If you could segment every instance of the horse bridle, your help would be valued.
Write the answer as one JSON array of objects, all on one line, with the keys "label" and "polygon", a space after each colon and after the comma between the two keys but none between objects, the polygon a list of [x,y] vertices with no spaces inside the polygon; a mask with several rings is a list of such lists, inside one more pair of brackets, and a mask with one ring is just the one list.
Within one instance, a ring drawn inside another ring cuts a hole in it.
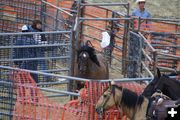
[{"label": "horse bridle", "polygon": [[[103,113],[104,111],[104,107],[108,101],[112,93],[112,89],[111,92],[108,96],[107,94],[107,99],[105,100],[103,104],[100,108],[101,108],[101,112]],[[115,95],[113,95],[113,97],[114,99],[113,99],[116,107],[119,109],[120,109],[118,104],[117,104],[115,100]],[[123,87],[122,89],[122,95],[123,97]],[[121,99],[119,103],[121,103],[122,98],[121,96]]]},{"label": "horse bridle", "polygon": [[[80,67],[79,68],[80,64],[78,61],[78,70]],[[86,60],[82,60],[80,61],[87,62],[87,60]],[[83,56],[85,53],[82,53]],[[84,72],[83,70],[82,72]],[[84,64],[84,66],[85,66],[85,65]]]},{"label": "horse bridle", "polygon": [[[104,107],[108,101],[111,95],[112,94],[107,95],[106,99],[100,108],[102,109],[100,110],[102,115],[103,112],[104,114]],[[104,95],[103,94],[103,96],[104,96]]]}]

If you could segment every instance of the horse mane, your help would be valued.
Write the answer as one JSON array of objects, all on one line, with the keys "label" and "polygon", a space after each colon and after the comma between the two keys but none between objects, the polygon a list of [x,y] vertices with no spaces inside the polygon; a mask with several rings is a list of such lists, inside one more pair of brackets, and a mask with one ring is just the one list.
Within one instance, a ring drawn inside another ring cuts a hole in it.
[{"label": "horse mane", "polygon": [[[170,76],[164,75],[162,75],[159,80],[160,82],[164,82],[165,83],[167,81],[177,84],[180,84],[180,82],[179,81],[169,77]],[[175,82],[172,82],[173,81]],[[168,83],[167,82],[167,84],[168,84]]]},{"label": "horse mane", "polygon": [[142,95],[138,96],[138,94],[125,88],[121,89],[123,88],[116,85],[113,85],[112,92],[114,93],[112,94],[115,94],[115,90],[113,90],[114,89],[116,88],[122,91],[123,89],[123,94],[122,92],[123,96],[122,94],[121,104],[125,105],[130,108],[134,108],[137,106],[135,105],[140,106],[141,106],[144,100],[144,97]]},{"label": "horse mane", "polygon": [[80,53],[84,51],[88,53],[90,57],[91,60],[100,67],[100,64],[97,58],[97,55],[95,53],[95,49],[87,45],[85,45],[81,46],[81,47],[78,51],[78,55],[79,57]]},{"label": "horse mane", "polygon": [[126,106],[130,108],[134,108],[137,106],[135,105],[140,106],[141,106],[144,100],[144,97],[140,95],[141,96],[136,95],[138,94],[127,89],[123,89],[123,93],[122,97],[121,104],[128,105]]}]

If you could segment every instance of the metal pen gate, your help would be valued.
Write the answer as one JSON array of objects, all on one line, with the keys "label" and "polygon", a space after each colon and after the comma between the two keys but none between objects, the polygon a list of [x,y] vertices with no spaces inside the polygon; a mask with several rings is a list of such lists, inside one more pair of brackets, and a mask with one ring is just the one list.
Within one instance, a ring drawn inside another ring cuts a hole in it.
[{"label": "metal pen gate", "polygon": [[[25,74],[21,75],[21,79],[25,82],[23,84],[27,82],[28,77],[32,77],[40,86],[45,86],[50,84],[52,82],[56,83],[62,80],[58,77],[54,77],[48,74],[71,75],[72,38],[72,34],[71,30],[72,24],[67,24],[71,15],[71,14],[60,9],[56,7],[52,4],[46,1],[36,0],[30,0],[26,1],[22,0],[2,0],[0,3],[0,54],[0,65],[7,67],[7,66],[15,68],[25,69],[29,70],[30,74]],[[14,106],[17,99],[17,92],[15,86],[15,80],[14,76],[18,76],[20,74],[16,71],[3,68],[0,69],[0,119],[11,119],[13,114]],[[37,19],[42,21],[42,27],[45,32],[27,33],[21,33],[21,27],[25,24],[30,24],[33,20],[37,20]],[[66,82],[61,82],[67,86],[67,80]],[[43,36],[44,41],[38,36]],[[38,72],[42,72],[44,74],[39,74]],[[62,89],[68,90],[67,87]],[[43,83],[47,81],[46,85]]]},{"label": "metal pen gate", "polygon": [[[0,77],[2,77],[0,84],[1,89],[0,94],[0,118],[15,119],[57,119],[56,117],[63,120],[66,119],[87,119],[92,120],[101,118],[95,113],[94,106],[103,91],[108,85],[103,83],[111,80],[103,80],[96,82],[91,82],[88,80],[84,80],[80,78],[75,78],[63,75],[70,75],[69,71],[73,67],[69,64],[74,58],[74,54],[71,53],[71,48],[75,52],[73,41],[75,37],[80,41],[92,39],[94,47],[99,51],[99,43],[101,40],[99,33],[105,30],[110,31],[116,30],[116,25],[120,30],[115,36],[114,50],[112,54],[113,58],[118,60],[119,64],[122,60],[126,63],[131,61],[127,59],[127,54],[122,52],[127,50],[123,47],[129,48],[127,43],[123,44],[124,40],[127,42],[129,29],[123,29],[129,27],[129,25],[134,19],[125,16],[118,12],[113,12],[107,9],[98,6],[111,5],[109,4],[98,4],[78,3],[74,10],[61,8],[58,8],[59,2],[54,3],[50,0],[29,0],[31,1],[15,0],[11,4],[10,0],[4,1],[0,5],[3,6],[1,10],[1,15],[2,15],[0,23],[3,27],[1,27],[3,32],[9,32],[20,31],[21,26],[25,23],[29,23],[35,18],[43,20],[43,26],[46,31],[62,30],[64,31],[33,33],[2,33],[0,39],[2,38],[1,49],[0,53],[3,57],[1,60],[1,65],[7,65],[12,67],[1,67],[1,72]],[[62,91],[38,87],[40,86],[64,83],[61,81],[55,82],[60,78],[64,78],[65,80],[72,79],[83,81],[87,81],[87,96],[85,103],[79,105],[80,102],[78,100],[68,102],[66,105],[59,105],[58,103],[50,101],[49,98],[55,96],[73,95],[78,96],[80,94],[66,91]],[[151,57],[153,51],[148,58],[149,54],[145,54],[146,60],[140,63],[148,73],[146,78],[140,73],[137,75],[143,78],[135,78],[115,79],[115,81],[137,81],[150,80],[154,77],[148,67],[144,64],[147,59],[154,62],[154,70],[156,66],[156,55]],[[41,64],[37,64],[37,71],[32,70],[28,71],[24,70],[22,71],[18,69],[14,68],[14,63],[19,61],[23,63],[22,61],[28,62],[33,61],[44,61],[47,65],[47,69],[41,68]],[[41,42],[41,44],[30,44],[22,46],[17,44],[15,44],[18,39],[24,36],[29,36],[33,37],[39,34],[43,34],[46,38],[46,42]],[[45,55],[39,54],[35,58],[25,52],[24,58],[13,58],[14,53],[17,49],[21,49],[23,51],[43,51]],[[114,109],[105,113],[104,119],[113,119],[115,118],[122,119],[118,111]],[[78,27],[79,31],[70,31],[73,27],[75,16],[71,15],[76,13],[76,10],[86,7],[83,12],[77,11],[78,16],[75,27],[83,22],[84,27]],[[141,93],[144,88],[136,83],[126,83],[124,84],[127,88],[132,89],[139,93]],[[146,38],[146,33],[142,35],[143,31],[140,24],[139,29],[138,33],[147,46],[148,47],[154,49]],[[42,83],[36,84],[29,73],[38,74],[39,80],[41,82],[52,81],[47,83]],[[97,11],[104,13],[105,14],[100,14],[98,19],[96,15],[89,13],[93,8],[93,11],[98,13]],[[52,91],[59,94],[46,95],[40,91]],[[97,25],[87,21],[91,20],[98,20]],[[115,70],[122,71],[121,67],[111,66],[115,68]],[[128,6],[128,4],[117,3],[116,5]],[[147,52],[142,46],[142,53]],[[57,73],[62,75],[48,74],[50,73]],[[19,104],[23,109],[17,109]],[[19,19],[24,20],[22,23],[18,21]],[[67,0],[68,3],[72,3],[72,1]],[[29,6],[25,7],[19,3]],[[84,18],[90,16],[94,18]],[[122,68],[126,69],[126,65]],[[11,81],[16,79],[16,82]],[[23,13],[19,11],[24,10]],[[126,58],[122,57],[124,54]],[[179,60],[179,56],[174,56],[178,58]],[[76,36],[73,35],[77,32]],[[57,3],[57,6],[53,5]],[[38,14],[36,15],[30,13],[32,13]],[[99,22],[101,21],[107,21],[105,22]],[[131,30],[137,30],[135,28]],[[140,72],[145,71],[141,69],[143,71],[137,71]],[[32,109],[26,109],[32,107]],[[80,31],[80,36],[78,35]]]}]

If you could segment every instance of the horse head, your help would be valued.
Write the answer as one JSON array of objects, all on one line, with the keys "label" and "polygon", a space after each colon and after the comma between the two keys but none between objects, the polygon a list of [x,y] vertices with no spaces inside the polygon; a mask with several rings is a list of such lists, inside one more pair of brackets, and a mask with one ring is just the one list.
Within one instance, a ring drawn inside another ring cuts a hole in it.
[{"label": "horse head", "polygon": [[105,111],[113,107],[114,106],[118,107],[117,108],[121,107],[123,112],[127,115],[127,117],[134,120],[138,120],[146,117],[146,111],[148,107],[148,103],[149,103],[148,99],[142,96],[138,96],[137,93],[131,91],[125,88],[120,87],[116,85],[111,85],[103,94],[99,99],[97,103],[95,108],[97,113],[99,114],[103,114],[104,112]]},{"label": "horse head", "polygon": [[95,53],[95,49],[92,47],[91,47],[87,44],[82,46],[81,47],[78,51],[77,57],[77,61],[79,72],[85,74],[87,72],[88,68],[91,64],[90,61],[94,62],[96,65],[100,67],[100,64]]},{"label": "horse head", "polygon": [[[107,110],[114,106],[118,107],[118,106],[120,102],[119,103],[119,98],[120,96],[121,98],[120,92],[118,92],[119,96],[118,94],[119,97],[116,96],[118,95],[115,95],[115,92],[117,87],[114,85],[111,86],[110,84],[110,87],[106,88],[108,89],[106,90],[105,91],[102,96],[101,96],[96,104],[96,112],[99,114],[103,114],[105,110]],[[122,89],[121,87],[120,89]]]},{"label": "horse head", "polygon": [[157,69],[157,72],[154,79],[147,85],[142,94],[144,96],[148,98],[150,98],[155,91],[156,93],[157,85],[157,84],[160,78],[161,78],[161,74],[159,69]]},{"label": "horse head", "polygon": [[88,68],[88,64],[89,56],[88,52],[84,51],[83,50],[80,54],[79,52],[78,59],[78,68],[81,74],[82,73],[86,73],[86,72]]}]

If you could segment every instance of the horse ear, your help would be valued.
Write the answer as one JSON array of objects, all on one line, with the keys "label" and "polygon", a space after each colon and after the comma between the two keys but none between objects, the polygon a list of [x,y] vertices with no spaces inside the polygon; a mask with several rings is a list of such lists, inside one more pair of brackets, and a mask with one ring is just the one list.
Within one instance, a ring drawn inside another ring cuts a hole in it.
[{"label": "horse ear", "polygon": [[159,79],[161,77],[161,73],[159,68],[157,68],[157,75]]},{"label": "horse ear", "polygon": [[110,80],[109,82],[109,87],[111,88],[112,87],[111,82]]}]

